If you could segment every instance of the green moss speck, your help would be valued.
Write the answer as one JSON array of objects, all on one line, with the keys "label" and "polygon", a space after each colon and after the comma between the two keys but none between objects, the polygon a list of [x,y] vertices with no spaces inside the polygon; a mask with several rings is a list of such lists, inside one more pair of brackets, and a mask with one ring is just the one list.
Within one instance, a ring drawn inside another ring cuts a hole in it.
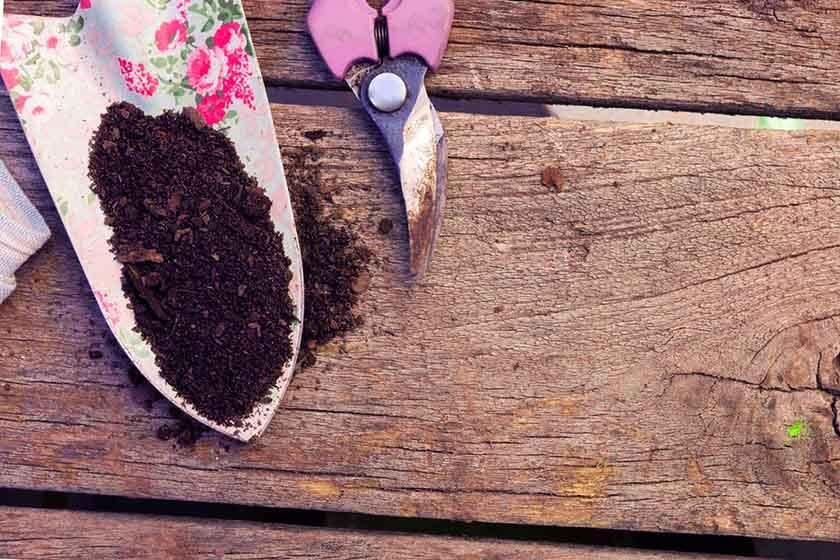
[{"label": "green moss speck", "polygon": [[790,439],[797,439],[803,436],[807,433],[807,424],[802,420],[798,420],[792,424],[787,427],[787,434]]}]

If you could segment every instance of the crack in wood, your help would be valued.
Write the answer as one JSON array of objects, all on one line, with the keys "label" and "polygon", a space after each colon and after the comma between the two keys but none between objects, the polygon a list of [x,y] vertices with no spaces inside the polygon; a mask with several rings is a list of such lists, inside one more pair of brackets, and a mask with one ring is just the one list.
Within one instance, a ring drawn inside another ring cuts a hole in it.
[{"label": "crack in wood", "polygon": [[[836,435],[840,438],[840,400],[836,391],[829,390],[823,387],[819,377],[819,364],[822,358],[822,353],[819,353],[816,374],[816,388],[774,387],[765,386],[766,376],[761,382],[757,383],[742,379],[730,377],[723,375],[699,371],[685,372],[673,372],[668,374],[669,383],[659,396],[663,396],[667,393],[676,377],[699,377],[711,379],[713,383],[709,390],[710,394],[720,382],[742,385],[761,392],[776,392],[789,394],[802,393],[815,393],[827,395],[833,398],[830,408],[832,415],[832,425]],[[762,445],[769,449],[782,449],[769,446],[762,442],[751,442],[756,445]],[[714,420],[710,420],[703,433],[706,434]]]},{"label": "crack in wood", "polygon": [[840,400],[836,396],[832,404],[833,424],[834,430],[838,437],[840,437],[840,404]]}]

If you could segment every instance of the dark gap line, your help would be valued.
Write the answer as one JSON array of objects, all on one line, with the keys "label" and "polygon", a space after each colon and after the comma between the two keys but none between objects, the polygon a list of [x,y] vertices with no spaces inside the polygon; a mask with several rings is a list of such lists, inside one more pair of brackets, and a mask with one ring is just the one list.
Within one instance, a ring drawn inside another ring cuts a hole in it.
[{"label": "dark gap line", "polygon": [[840,544],[790,540],[755,539],[733,536],[643,532],[626,530],[567,527],[550,527],[501,523],[473,522],[309,510],[174,500],[135,498],[120,496],[0,488],[0,506],[111,513],[181,517],[291,525],[306,527],[470,538],[494,540],[540,542],[597,547],[619,547],[652,551],[665,551],[702,554],[739,555],[749,557],[761,556],[767,558],[792,558],[790,551],[795,551],[796,557],[812,560],[840,557]]},{"label": "dark gap line", "polygon": [[[484,100],[480,101],[432,97],[432,101],[440,112],[451,112],[487,115],[510,116],[550,117],[551,113],[541,104]],[[318,107],[324,106],[348,109],[360,109],[361,107],[356,98],[350,90],[340,90],[308,89],[277,87],[268,87],[267,91],[270,102],[278,104]]]},{"label": "dark gap line", "polygon": [[[456,95],[450,96],[444,94],[430,96],[438,111],[500,116],[553,117],[545,105],[557,105],[582,108],[647,111],[652,112],[671,111],[697,115],[710,115],[791,118],[836,121],[840,120],[840,112],[823,112],[803,110],[778,111],[770,107],[725,105],[703,106],[675,103],[622,102],[618,100],[606,100],[571,98],[551,98],[543,100],[524,98],[506,98],[490,96],[465,97]],[[336,89],[276,86],[267,87],[270,102],[278,104],[312,106],[326,106],[353,109],[361,107],[350,90],[340,89],[340,83]]]},{"label": "dark gap line", "polygon": [[[529,96],[492,92],[437,91],[433,89],[430,94],[438,109],[442,110],[442,104],[453,103],[457,109],[450,109],[456,112],[510,116],[550,116],[544,107],[548,105],[564,105],[574,107],[588,107],[600,109],[625,109],[649,111],[670,111],[697,114],[756,117],[793,118],[809,120],[840,121],[840,110],[820,110],[804,108],[778,109],[770,105],[755,104],[715,103],[704,104],[669,100],[651,100],[620,98],[603,99],[582,97],[537,95]],[[318,99],[318,93],[339,94],[349,101],[342,101],[339,107],[359,107],[352,94],[341,82],[328,83],[308,82],[286,82],[267,80],[266,85],[271,101],[279,104],[324,105]],[[480,107],[487,103],[493,104],[505,111],[488,113],[476,109],[472,106]],[[287,94],[294,101],[286,101]]]},{"label": "dark gap line", "polygon": [[[438,111],[471,114],[497,116],[554,117],[545,105],[559,105],[572,107],[621,110],[625,109],[655,112],[664,111],[682,112],[687,114],[757,117],[792,118],[808,120],[840,121],[840,111],[817,111],[805,109],[777,110],[767,106],[717,104],[708,106],[673,102],[651,102],[614,99],[606,100],[564,97],[538,98],[528,98],[507,96],[479,95],[466,97],[462,94],[442,92],[431,97]],[[267,85],[266,89],[270,103],[317,107],[333,107],[358,110],[360,106],[352,93],[337,81],[334,87],[309,87],[305,85]],[[8,94],[0,81],[0,96],[8,98]]]},{"label": "dark gap line", "polygon": [[825,120],[836,121],[840,120],[840,110],[820,110],[805,108],[795,108],[779,109],[770,105],[743,103],[707,103],[684,102],[672,100],[652,100],[621,98],[611,98],[607,99],[565,96],[532,96],[527,97],[510,94],[487,92],[472,92],[468,98],[461,92],[452,92],[442,91],[433,93],[433,97],[451,99],[463,99],[470,102],[483,101],[493,101],[501,103],[521,103],[543,105],[566,105],[576,107],[589,107],[601,109],[626,109],[650,111],[669,111],[696,114],[706,114],[732,116],[789,118],[812,120]]}]

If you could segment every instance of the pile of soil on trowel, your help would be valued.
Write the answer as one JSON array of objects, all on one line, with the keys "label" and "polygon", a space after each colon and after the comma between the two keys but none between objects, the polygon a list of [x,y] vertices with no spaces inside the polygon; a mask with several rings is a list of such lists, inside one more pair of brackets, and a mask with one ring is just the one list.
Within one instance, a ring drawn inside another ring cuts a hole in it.
[{"label": "pile of soil on trowel", "polygon": [[[305,368],[316,364],[316,348],[348,333],[363,324],[363,319],[355,310],[370,281],[368,266],[373,256],[356,234],[334,215],[325,210],[336,187],[323,180],[318,162],[318,152],[314,150],[305,151],[285,154],[286,171],[302,252],[305,280],[305,297],[306,313],[299,366]],[[179,447],[191,447],[207,429],[173,407],[170,411],[174,419],[157,430],[157,438],[166,441],[175,441]],[[391,232],[393,224],[389,219],[379,223],[378,233],[385,235]]]},{"label": "pile of soil on trowel", "polygon": [[123,288],[135,313],[138,331],[153,349],[162,376],[203,415],[222,424],[231,425],[246,417],[276,382],[293,353],[290,336],[295,316],[288,290],[291,278],[290,263],[283,250],[283,239],[268,216],[272,204],[254,178],[247,175],[232,143],[223,134],[206,127],[196,111],[167,112],[158,117],[148,116],[131,104],[121,103],[109,107],[92,141],[89,174],[113,234],[109,241],[118,261],[123,264]]}]

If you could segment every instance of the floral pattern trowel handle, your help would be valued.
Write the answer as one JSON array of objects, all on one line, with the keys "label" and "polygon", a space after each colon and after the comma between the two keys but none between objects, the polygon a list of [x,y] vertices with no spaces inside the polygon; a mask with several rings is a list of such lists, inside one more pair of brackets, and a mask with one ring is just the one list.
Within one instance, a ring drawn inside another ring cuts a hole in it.
[{"label": "floral pattern trowel handle", "polygon": [[[160,376],[151,349],[134,330],[135,319],[121,288],[121,267],[112,256],[107,242],[111,234],[87,176],[90,140],[109,104],[127,100],[150,114],[194,106],[210,126],[224,132],[233,141],[248,173],[256,177],[273,202],[271,217],[284,239],[284,250],[292,262],[290,292],[298,317],[303,319],[303,291],[300,252],[272,116],[240,0],[81,0],[78,11],[70,18],[5,17],[0,48],[0,73],[22,122],[28,140],[101,309],[115,337],[144,376],[173,403],[199,421],[227,435],[246,441],[260,434],[270,422],[291,379],[296,357],[283,366],[283,374],[269,394],[239,426],[221,426],[202,416]],[[299,348],[301,322],[293,328],[293,348]]]},{"label": "floral pattern trowel handle", "polygon": [[407,214],[410,246],[409,266],[414,281],[420,282],[428,268],[441,227],[447,180],[447,145],[440,119],[426,92],[424,81],[428,68],[437,69],[446,50],[454,16],[453,0],[391,0],[378,12],[368,5],[367,0],[314,0],[308,16],[308,28],[318,49],[331,71],[337,78],[346,80],[365,109],[382,133],[399,168],[403,196]]}]

